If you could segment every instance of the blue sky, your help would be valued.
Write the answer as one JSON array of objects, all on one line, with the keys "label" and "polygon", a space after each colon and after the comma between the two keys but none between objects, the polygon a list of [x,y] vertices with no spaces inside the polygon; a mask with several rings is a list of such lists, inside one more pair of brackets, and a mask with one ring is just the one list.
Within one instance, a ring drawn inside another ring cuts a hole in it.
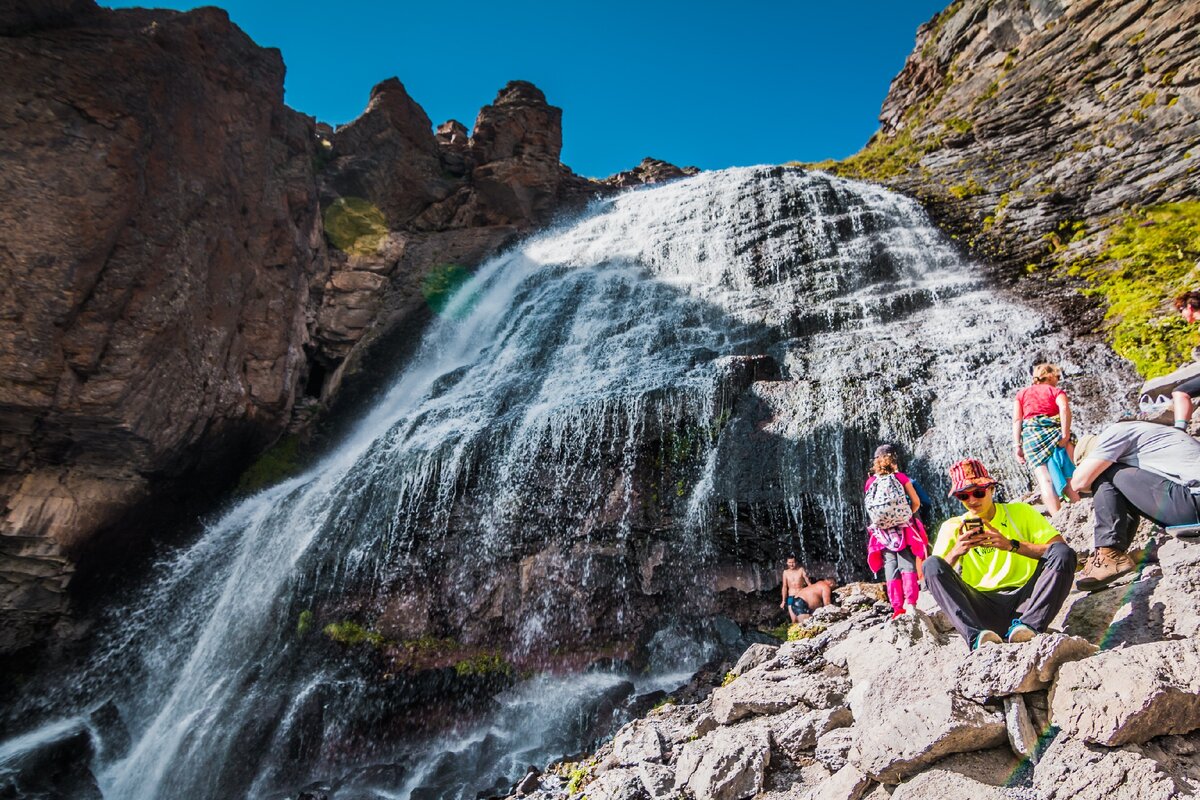
[{"label": "blue sky", "polygon": [[[599,178],[634,165],[645,156],[705,168],[843,157],[857,151],[877,127],[877,115],[889,84],[912,49],[917,27],[946,5],[948,0],[861,0],[857,2],[662,2],[619,0],[604,3],[494,2],[361,2],[357,0],[217,0],[258,44],[280,48],[287,66],[286,99],[290,106],[334,124],[348,122],[363,111],[373,84],[396,75],[436,124],[452,117],[471,127],[477,112],[510,79],[532,80],[564,114],[564,162],[579,173]],[[149,5],[181,9],[214,4],[166,0]],[[148,3],[100,0],[113,8]]]}]

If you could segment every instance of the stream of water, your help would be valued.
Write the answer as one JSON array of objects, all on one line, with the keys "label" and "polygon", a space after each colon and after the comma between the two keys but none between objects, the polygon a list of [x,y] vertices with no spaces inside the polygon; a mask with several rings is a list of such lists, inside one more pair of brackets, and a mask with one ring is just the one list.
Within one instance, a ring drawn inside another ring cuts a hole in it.
[{"label": "stream of water", "polygon": [[[243,501],[207,526],[201,538],[163,563],[139,596],[106,616],[103,645],[54,701],[39,702],[46,723],[0,745],[0,779],[39,747],[86,729],[94,741],[90,768],[104,800],[288,798],[309,780],[329,779],[336,798],[467,797],[587,743],[580,712],[619,683],[627,696],[679,684],[713,653],[711,640],[678,636],[674,656],[647,661],[648,672],[535,670],[437,734],[407,737],[409,720],[375,682],[380,657],[366,644],[335,658],[319,630],[347,619],[394,641],[430,628],[465,646],[498,647],[516,665],[608,641],[646,642],[674,597],[694,597],[702,614],[714,572],[749,559],[765,567],[793,547],[846,578],[863,572],[860,495],[868,454],[880,440],[905,444],[913,472],[931,480],[960,456],[982,456],[1017,492],[1029,481],[1008,453],[1009,399],[1036,359],[1054,358],[1094,397],[1119,397],[1117,363],[1073,343],[1052,320],[995,293],[915,204],[880,188],[794,169],[745,167],[611,198],[483,265],[428,330],[416,355],[348,438],[305,473]],[[129,742],[117,747],[88,714],[98,707],[115,708]],[[737,383],[739,358],[768,356],[775,379]],[[1076,408],[1083,425],[1110,410],[1100,401]]]}]

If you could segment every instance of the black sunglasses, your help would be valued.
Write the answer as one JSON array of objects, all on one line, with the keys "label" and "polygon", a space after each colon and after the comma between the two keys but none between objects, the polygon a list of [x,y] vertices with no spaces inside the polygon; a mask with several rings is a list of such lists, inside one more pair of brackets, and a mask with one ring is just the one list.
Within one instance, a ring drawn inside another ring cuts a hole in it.
[{"label": "black sunglasses", "polygon": [[985,497],[988,490],[988,488],[974,488],[976,489],[957,492],[953,493],[953,496],[960,501],[964,501],[969,497],[973,497],[976,499],[981,499]]}]

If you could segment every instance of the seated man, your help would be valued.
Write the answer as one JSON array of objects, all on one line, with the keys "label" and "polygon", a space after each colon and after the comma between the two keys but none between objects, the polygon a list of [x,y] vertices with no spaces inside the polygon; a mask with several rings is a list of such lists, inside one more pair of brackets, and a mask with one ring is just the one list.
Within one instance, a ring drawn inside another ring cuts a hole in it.
[{"label": "seated man", "polygon": [[805,569],[798,566],[795,556],[787,558],[787,566],[782,577],[782,601],[780,607],[786,609],[792,623],[803,622],[815,609],[831,604],[831,591],[833,584],[832,580],[811,581]]},{"label": "seated man", "polygon": [[1000,643],[1002,630],[1008,642],[1025,642],[1044,630],[1060,609],[1069,593],[1076,563],[1076,554],[1050,524],[1034,507],[1023,503],[996,503],[993,499],[995,483],[979,460],[966,459],[950,467],[951,495],[962,502],[968,513],[942,523],[932,557],[925,562],[924,572],[927,588],[972,650],[986,643]]},{"label": "seated man", "polygon": [[1131,421],[1111,424],[1097,436],[1084,435],[1076,445],[1075,456],[1077,467],[1072,482],[1077,491],[1093,491],[1094,551],[1077,582],[1078,589],[1088,591],[1103,588],[1117,578],[1134,570],[1136,565],[1126,552],[1141,516],[1163,526],[1181,525],[1200,522],[1200,442],[1180,430],[1149,422]]}]

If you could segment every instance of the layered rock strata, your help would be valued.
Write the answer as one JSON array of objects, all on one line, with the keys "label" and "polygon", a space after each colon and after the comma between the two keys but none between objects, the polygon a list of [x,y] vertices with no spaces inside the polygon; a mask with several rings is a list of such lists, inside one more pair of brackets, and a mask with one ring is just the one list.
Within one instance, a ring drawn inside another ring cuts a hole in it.
[{"label": "layered rock strata", "polygon": [[880,113],[880,129],[860,154],[833,168],[839,172],[874,179],[918,197],[958,231],[976,251],[1005,265],[1041,264],[1053,248],[1069,245],[1081,222],[1087,232],[1104,229],[1131,207],[1196,198],[1196,145],[1200,137],[1200,2],[1153,3],[1142,0],[1037,0],[958,0],[918,30],[915,48],[891,86]]},{"label": "layered rock strata", "polygon": [[1,652],[28,641],[57,620],[68,604],[64,592],[77,557],[101,545],[118,551],[119,540],[94,537],[119,526],[160,487],[188,474],[214,475],[269,442],[286,425],[305,372],[309,286],[325,268],[312,163],[311,121],[282,105],[284,68],[278,52],[257,47],[216,8],[192,12],[102,11],[87,3],[61,4],[6,22],[0,53],[6,76],[0,95],[0,127],[4,134],[0,211],[5,231],[0,294],[0,565]]}]

